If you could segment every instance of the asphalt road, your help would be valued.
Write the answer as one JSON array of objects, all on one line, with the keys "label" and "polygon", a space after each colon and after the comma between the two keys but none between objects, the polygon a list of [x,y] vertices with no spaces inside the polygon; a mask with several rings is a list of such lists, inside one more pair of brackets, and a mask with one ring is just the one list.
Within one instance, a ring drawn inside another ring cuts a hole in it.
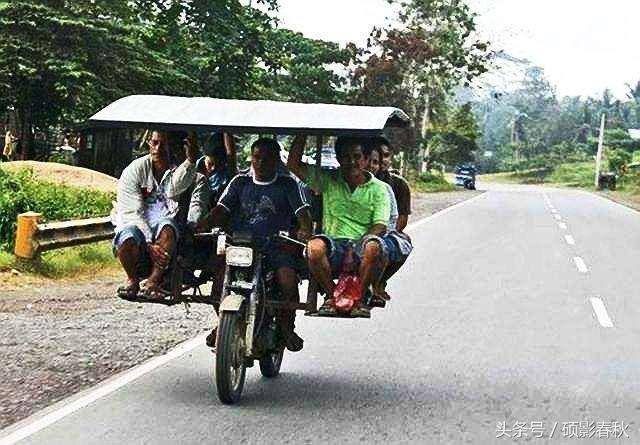
[{"label": "asphalt road", "polygon": [[306,345],[302,353],[286,354],[281,377],[270,382],[261,378],[257,367],[248,371],[242,404],[233,408],[219,404],[212,378],[213,355],[202,345],[36,432],[32,419],[18,427],[34,430],[23,443],[42,444],[347,443],[640,443],[640,308],[637,274],[640,263],[640,214],[591,194],[575,191],[499,186],[473,200],[411,228],[416,248],[409,262],[391,283],[392,305],[374,312],[372,320],[336,320],[300,318],[298,324]]}]

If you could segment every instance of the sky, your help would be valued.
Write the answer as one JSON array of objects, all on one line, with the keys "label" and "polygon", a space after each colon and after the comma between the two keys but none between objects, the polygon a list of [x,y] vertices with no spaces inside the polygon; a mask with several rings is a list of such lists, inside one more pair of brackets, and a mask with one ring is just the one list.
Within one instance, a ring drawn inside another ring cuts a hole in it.
[{"label": "sky", "polygon": [[[640,1],[635,0],[513,0],[469,0],[470,5],[480,15],[477,19],[480,37],[492,41],[494,50],[503,50],[513,56],[529,60],[544,69],[547,77],[556,88],[560,96],[568,95],[599,96],[605,88],[610,88],[618,98],[624,98],[627,89],[625,83],[634,84],[640,80],[640,57],[634,52],[640,42]],[[344,43],[353,41],[363,45],[373,25],[383,23],[394,14],[386,0],[280,0],[280,16],[283,26],[299,31],[310,37]]]}]

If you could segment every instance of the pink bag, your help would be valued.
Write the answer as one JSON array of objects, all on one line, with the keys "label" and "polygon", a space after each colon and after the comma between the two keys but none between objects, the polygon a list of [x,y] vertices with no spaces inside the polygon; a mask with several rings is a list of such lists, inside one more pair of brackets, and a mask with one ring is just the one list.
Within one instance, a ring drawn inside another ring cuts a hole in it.
[{"label": "pink bag", "polygon": [[337,312],[344,313],[348,313],[352,310],[357,307],[362,299],[362,291],[361,293],[362,284],[360,278],[355,270],[355,263],[353,257],[353,251],[350,246],[346,253],[343,261],[342,268],[336,287],[333,294],[332,302]]}]

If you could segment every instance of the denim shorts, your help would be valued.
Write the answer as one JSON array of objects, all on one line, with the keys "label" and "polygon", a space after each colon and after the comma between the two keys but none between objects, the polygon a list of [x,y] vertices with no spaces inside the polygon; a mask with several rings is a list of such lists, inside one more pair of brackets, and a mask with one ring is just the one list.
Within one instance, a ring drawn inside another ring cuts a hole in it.
[{"label": "denim shorts", "polygon": [[[133,239],[136,245],[144,247],[146,246],[146,240],[144,235],[138,226],[133,224],[126,226],[116,233],[112,243],[114,254],[121,248],[126,240]],[[168,226],[173,229],[177,241],[179,237],[180,232],[175,222],[172,218],[160,219],[157,224],[151,226],[152,234],[152,243],[156,240],[163,228]]]},{"label": "denim shorts", "polygon": [[382,237],[383,241],[387,247],[388,255],[388,259],[390,263],[404,263],[413,249],[412,243],[408,235],[395,231],[388,232]]},{"label": "denim shorts", "polygon": [[332,273],[334,276],[340,273],[346,252],[350,246],[352,246],[356,263],[359,264],[364,252],[364,247],[370,240],[378,243],[381,249],[384,261],[388,258],[388,248],[382,237],[374,235],[365,235],[359,240],[353,240],[341,238],[332,238],[326,235],[321,234],[313,237],[313,239],[322,239],[326,244],[328,248],[328,257]]}]

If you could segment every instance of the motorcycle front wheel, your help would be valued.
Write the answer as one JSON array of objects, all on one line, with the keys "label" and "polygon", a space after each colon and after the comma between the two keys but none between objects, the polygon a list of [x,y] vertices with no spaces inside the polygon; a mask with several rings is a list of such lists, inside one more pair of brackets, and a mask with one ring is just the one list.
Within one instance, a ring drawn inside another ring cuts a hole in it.
[{"label": "motorcycle front wheel", "polygon": [[241,314],[236,312],[222,312],[220,315],[219,325],[217,335],[216,371],[215,375],[218,397],[223,404],[237,404],[240,400],[245,380],[246,371],[245,354],[245,325],[242,323]]}]

